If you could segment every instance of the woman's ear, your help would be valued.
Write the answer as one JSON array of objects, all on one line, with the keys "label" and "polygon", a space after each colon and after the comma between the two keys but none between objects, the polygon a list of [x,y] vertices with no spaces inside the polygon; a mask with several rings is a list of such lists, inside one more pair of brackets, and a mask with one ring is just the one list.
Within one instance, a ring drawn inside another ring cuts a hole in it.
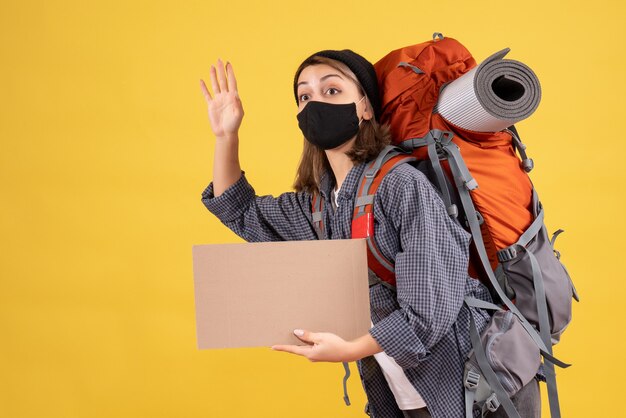
[{"label": "woman's ear", "polygon": [[370,105],[369,100],[366,100],[365,105],[365,109],[362,115],[363,120],[368,120],[372,119],[373,115],[373,110]]}]

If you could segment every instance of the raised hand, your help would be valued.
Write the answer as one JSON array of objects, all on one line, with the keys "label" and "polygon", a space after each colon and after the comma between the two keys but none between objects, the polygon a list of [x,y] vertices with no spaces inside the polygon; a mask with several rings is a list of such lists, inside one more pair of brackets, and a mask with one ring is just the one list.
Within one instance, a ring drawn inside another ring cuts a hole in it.
[{"label": "raised hand", "polygon": [[217,138],[224,138],[237,135],[244,113],[241,101],[238,94],[236,78],[231,64],[227,63],[225,67],[222,61],[218,59],[216,66],[211,66],[210,73],[210,78],[213,92],[212,96],[203,80],[200,80],[201,89],[207,102],[209,118],[212,130]]}]

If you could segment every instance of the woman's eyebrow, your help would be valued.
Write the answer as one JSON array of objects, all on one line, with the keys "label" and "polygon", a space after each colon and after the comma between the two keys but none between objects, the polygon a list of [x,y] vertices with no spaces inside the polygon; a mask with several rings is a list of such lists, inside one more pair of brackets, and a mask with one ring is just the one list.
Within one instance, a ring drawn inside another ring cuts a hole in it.
[{"label": "woman's eyebrow", "polygon": [[[337,77],[343,80],[343,78],[338,74],[336,74],[332,73],[334,74],[329,74],[324,76],[320,78],[320,81],[323,81],[331,77]],[[302,81],[298,83],[297,86],[298,88],[300,85],[304,85],[309,83],[305,81]]]},{"label": "woman's eyebrow", "polygon": [[337,77],[343,80],[343,78],[338,74],[328,74],[328,75],[321,77],[320,81],[323,81],[327,79],[328,78],[333,77]]}]

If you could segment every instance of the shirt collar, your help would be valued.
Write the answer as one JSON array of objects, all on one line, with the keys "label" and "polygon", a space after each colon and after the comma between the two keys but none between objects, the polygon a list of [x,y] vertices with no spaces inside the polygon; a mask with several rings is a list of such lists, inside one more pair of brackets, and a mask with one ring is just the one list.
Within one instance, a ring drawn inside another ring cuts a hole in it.
[{"label": "shirt collar", "polygon": [[[354,198],[357,186],[367,164],[368,163],[360,163],[351,168],[344,181],[339,192],[338,200]],[[324,172],[320,181],[320,192],[324,199],[328,201],[335,186],[335,179],[331,172]]]}]

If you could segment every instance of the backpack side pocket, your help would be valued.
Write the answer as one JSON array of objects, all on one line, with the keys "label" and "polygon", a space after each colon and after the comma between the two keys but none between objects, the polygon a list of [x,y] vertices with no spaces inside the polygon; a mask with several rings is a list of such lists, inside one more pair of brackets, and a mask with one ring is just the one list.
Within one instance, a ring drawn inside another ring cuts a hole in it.
[{"label": "backpack side pocket", "polygon": [[535,220],[517,243],[498,252],[499,261],[508,283],[515,292],[515,305],[529,322],[539,329],[541,322],[542,308],[542,299],[545,300],[546,309],[552,342],[555,345],[560,339],[561,335],[571,321],[572,313],[572,299],[577,297],[572,281],[567,271],[556,255],[548,236],[543,220],[543,210],[538,203],[538,215]]},{"label": "backpack side pocket", "polygon": [[[522,325],[518,317],[509,311],[497,310],[492,317],[491,321],[478,338],[474,337],[472,343],[473,348],[468,357],[465,367],[464,381],[466,400],[466,409],[470,410],[474,405],[481,409],[483,414],[488,411],[494,411],[502,405],[509,416],[516,416],[513,412],[514,408],[510,398],[534,378],[541,364],[541,354],[537,345]],[[468,305],[477,307],[476,300],[467,300]],[[475,328],[473,332],[478,333]],[[496,307],[491,309],[500,309]]]}]

